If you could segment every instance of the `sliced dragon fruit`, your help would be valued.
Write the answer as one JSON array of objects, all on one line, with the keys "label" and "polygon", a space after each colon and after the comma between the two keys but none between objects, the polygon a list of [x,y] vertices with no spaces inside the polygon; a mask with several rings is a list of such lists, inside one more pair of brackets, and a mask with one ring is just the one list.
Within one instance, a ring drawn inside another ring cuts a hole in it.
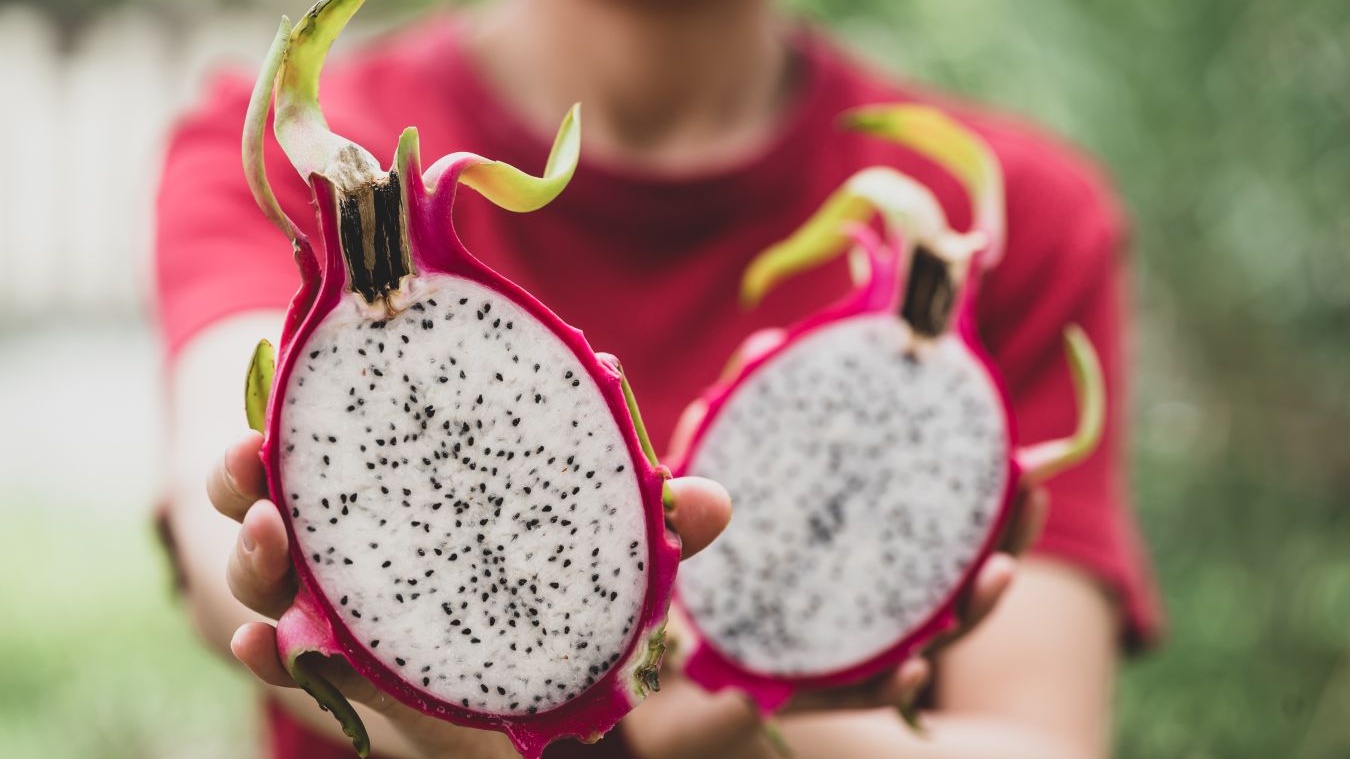
[{"label": "sliced dragon fruit", "polygon": [[[711,547],[684,565],[676,596],[699,635],[687,665],[688,676],[709,689],[736,688],[748,693],[766,714],[784,704],[796,689],[848,685],[886,672],[957,624],[955,606],[998,543],[1019,484],[1035,484],[1088,455],[1100,436],[1104,414],[1101,372],[1091,344],[1076,326],[1066,330],[1068,356],[1079,404],[1078,430],[1068,438],[1019,450],[1007,399],[995,369],[977,340],[971,307],[972,277],[1000,256],[1003,242],[1002,181],[999,165],[985,144],[937,111],[919,106],[874,106],[851,113],[849,124],[914,147],[952,172],[971,192],[976,218],[971,233],[954,233],[934,195],[910,177],[887,167],[858,171],[796,234],[755,259],[742,281],[745,300],[752,305],[784,277],[849,251],[855,289],[845,300],[786,330],[778,340],[752,335],[720,381],[699,402],[707,408],[675,471],[714,479],[728,487],[737,513],[730,527]],[[866,223],[879,211],[886,233],[879,235]]]},{"label": "sliced dragon fruit", "polygon": [[[680,542],[663,519],[666,470],[658,465],[616,358],[594,353],[580,332],[468,253],[451,227],[457,185],[466,184],[503,208],[524,213],[545,205],[568,184],[579,154],[579,113],[565,118],[542,179],[468,153],[449,154],[423,173],[415,130],[402,134],[392,169],[385,171],[365,149],[329,131],[318,106],[318,77],[330,45],[363,0],[331,0],[315,5],[293,30],[284,19],[253,95],[243,141],[247,180],[263,212],[290,237],[303,282],[285,318],[275,369],[271,345],[261,343],[247,377],[246,402],[250,424],[265,434],[262,456],[269,492],[284,514],[300,591],[277,625],[278,653],[295,680],[339,719],[361,756],[370,750],[364,727],[344,697],[318,674],[312,655],[342,658],[377,687],[422,712],[460,725],[505,732],[523,756],[536,757],[556,737],[596,740],[655,687]],[[264,175],[263,134],[274,98],[278,142],[313,190],[322,234],[316,247],[282,211]]]}]

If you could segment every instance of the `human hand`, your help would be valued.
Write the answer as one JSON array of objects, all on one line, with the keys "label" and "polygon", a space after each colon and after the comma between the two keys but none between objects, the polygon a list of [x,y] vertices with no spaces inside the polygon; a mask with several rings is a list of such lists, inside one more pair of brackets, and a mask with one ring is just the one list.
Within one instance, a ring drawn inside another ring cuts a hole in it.
[{"label": "human hand", "polygon": [[[288,552],[288,539],[283,519],[276,506],[266,498],[264,476],[258,453],[263,438],[255,432],[231,447],[208,479],[207,492],[216,510],[241,524],[227,567],[227,580],[234,597],[249,608],[274,620],[289,607],[298,587]],[[324,660],[320,673],[353,701],[369,707],[384,717],[422,754],[437,756],[506,757],[515,755],[508,741],[500,734],[467,729],[426,716],[383,693],[341,661]],[[666,517],[681,536],[683,557],[689,557],[709,544],[728,523],[731,507],[726,492],[718,484],[699,478],[676,478],[668,483],[675,496],[675,507]],[[275,626],[257,621],[240,627],[231,639],[231,652],[262,682],[285,689],[298,687],[284,667],[277,652]]]},{"label": "human hand", "polygon": [[[990,614],[1011,584],[1017,572],[1019,555],[1039,537],[1048,511],[1048,496],[1043,487],[1019,489],[1013,507],[1012,516],[996,551],[987,559],[957,606],[958,627],[936,639],[893,671],[855,685],[838,688],[798,690],[782,710],[783,714],[834,709],[868,709],[888,707],[899,708],[909,721],[913,722],[912,708],[932,676],[931,655],[969,632]],[[734,376],[746,366],[781,345],[786,336],[785,330],[771,328],[756,332],[744,341],[723,372],[723,378]],[[677,424],[670,447],[672,461],[682,461],[707,411],[707,403],[701,399],[688,405]],[[686,624],[671,624],[671,633],[677,640],[686,639],[694,633]],[[667,657],[672,667],[679,667],[678,657]]]},{"label": "human hand", "polygon": [[[1042,487],[1019,492],[1010,524],[998,551],[992,555],[977,574],[975,580],[958,604],[958,627],[934,641],[901,664],[896,670],[854,685],[837,688],[797,691],[780,713],[785,715],[824,710],[860,710],[897,707],[908,714],[932,676],[931,658],[938,651],[971,631],[993,611],[1015,577],[1019,562],[1017,556],[1034,542],[1043,525],[1048,508],[1048,497]],[[682,616],[673,613],[668,626],[669,647],[662,676],[663,684],[681,683],[683,656],[694,633]]]},{"label": "human hand", "polygon": [[894,671],[855,685],[838,688],[798,691],[783,709],[784,714],[832,709],[867,709],[891,707],[900,709],[907,721],[914,722],[914,705],[930,681],[933,670],[931,659],[939,651],[973,630],[992,612],[1013,582],[1019,566],[1018,556],[1032,544],[1039,535],[1048,512],[1048,495],[1043,487],[1019,490],[1013,506],[1012,518],[997,551],[991,555],[977,573],[973,582],[958,602],[957,609],[958,627],[939,637],[904,662]]}]

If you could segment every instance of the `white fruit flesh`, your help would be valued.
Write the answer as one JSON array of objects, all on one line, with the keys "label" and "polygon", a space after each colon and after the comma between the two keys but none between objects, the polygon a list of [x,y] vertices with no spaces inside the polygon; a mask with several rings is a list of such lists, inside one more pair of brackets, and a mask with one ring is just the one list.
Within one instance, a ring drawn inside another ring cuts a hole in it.
[{"label": "white fruit flesh", "polygon": [[547,711],[578,695],[614,666],[638,631],[647,583],[648,540],[638,482],[625,440],[605,399],[575,354],[549,329],[501,294],[459,277],[434,275],[413,279],[405,308],[390,320],[373,320],[359,297],[348,294],[301,348],[281,406],[280,464],[285,503],[308,566],[356,640],[400,677],[438,699],[489,714],[523,714]]},{"label": "white fruit flesh", "polygon": [[914,350],[907,326],[885,314],[846,318],[813,331],[758,368],[736,388],[711,423],[690,462],[689,473],[714,479],[728,487],[736,511],[730,527],[711,547],[682,566],[678,581],[681,599],[712,646],[758,673],[794,676],[824,676],[863,663],[895,645],[902,634],[920,624],[949,595],[979,551],[1004,496],[1008,462],[1008,433],[999,394],[981,363],[951,336]]}]

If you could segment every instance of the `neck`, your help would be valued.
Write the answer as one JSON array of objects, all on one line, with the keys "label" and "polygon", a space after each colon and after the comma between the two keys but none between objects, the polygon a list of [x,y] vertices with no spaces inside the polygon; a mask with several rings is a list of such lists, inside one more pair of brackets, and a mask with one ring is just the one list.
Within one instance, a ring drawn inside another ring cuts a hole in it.
[{"label": "neck", "polygon": [[770,0],[503,0],[487,8],[479,17],[468,40],[470,52],[491,86],[529,126],[544,135],[573,101],[585,104],[585,150],[604,161],[661,173],[695,173],[734,163],[769,139],[791,93],[790,54]]}]

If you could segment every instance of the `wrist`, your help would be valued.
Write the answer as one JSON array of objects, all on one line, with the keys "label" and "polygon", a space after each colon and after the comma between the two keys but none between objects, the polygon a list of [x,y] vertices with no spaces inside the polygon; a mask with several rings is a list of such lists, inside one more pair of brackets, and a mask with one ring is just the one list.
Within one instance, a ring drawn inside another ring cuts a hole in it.
[{"label": "wrist", "polygon": [[623,721],[624,739],[632,754],[643,759],[701,759],[708,756],[733,757],[758,756],[765,724],[758,711],[748,699],[729,691],[710,694],[687,680],[673,679]]}]

